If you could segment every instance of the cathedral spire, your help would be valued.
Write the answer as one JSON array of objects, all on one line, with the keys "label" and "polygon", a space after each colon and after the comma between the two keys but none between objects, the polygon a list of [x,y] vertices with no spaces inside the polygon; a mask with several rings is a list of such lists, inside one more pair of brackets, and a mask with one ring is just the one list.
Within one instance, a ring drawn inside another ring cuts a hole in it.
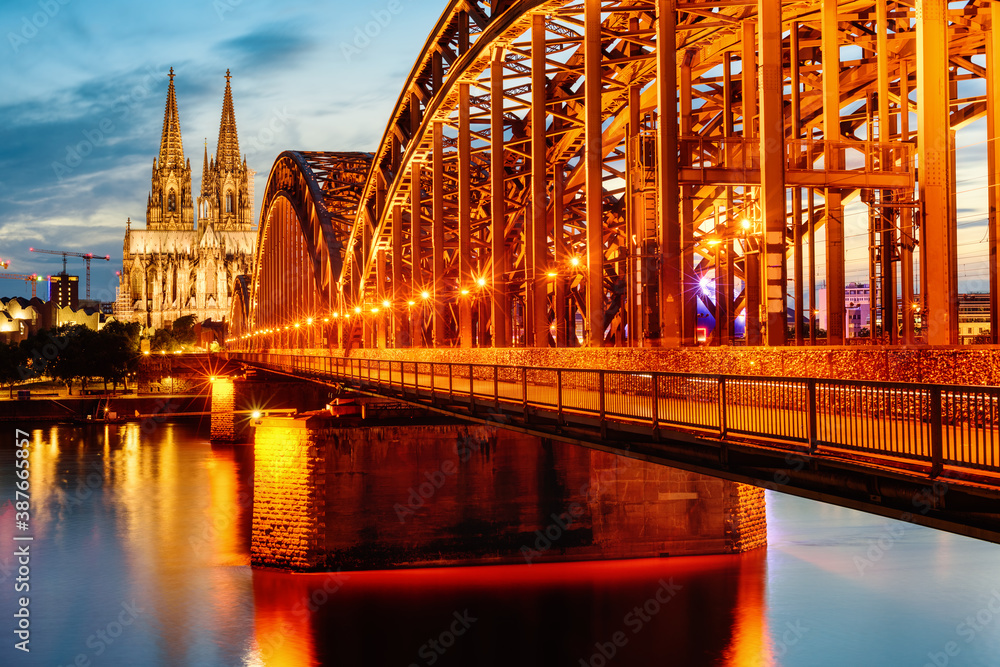
[{"label": "cathedral spire", "polygon": [[226,77],[226,83],[216,156],[216,164],[225,170],[234,170],[240,166],[240,154],[230,81],[231,75],[227,68]]},{"label": "cathedral spire", "polygon": [[181,133],[174,84],[174,72],[171,66],[169,75],[170,79],[165,107],[165,111],[159,155],[159,168],[171,167],[184,168],[184,160]]}]

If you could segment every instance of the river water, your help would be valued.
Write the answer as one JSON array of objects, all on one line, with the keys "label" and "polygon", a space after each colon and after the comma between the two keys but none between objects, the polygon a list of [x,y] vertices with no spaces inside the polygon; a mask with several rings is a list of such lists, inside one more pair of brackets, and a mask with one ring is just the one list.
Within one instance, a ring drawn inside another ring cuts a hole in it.
[{"label": "river water", "polygon": [[[30,432],[30,530],[18,532],[10,503],[0,510],[0,665],[256,666],[357,665],[565,665],[890,666],[1000,665],[1000,546],[771,492],[767,495],[770,547],[748,555],[561,564],[298,575],[250,570],[248,554],[252,473],[251,447],[210,447],[205,426],[166,423],[145,431],[135,424],[107,426],[18,425]],[[14,426],[3,435],[0,501],[14,500]],[[22,596],[30,596],[30,654],[16,649],[15,614]],[[29,544],[29,592],[14,593],[18,576],[14,550]],[[31,534],[31,543],[12,539]]]}]

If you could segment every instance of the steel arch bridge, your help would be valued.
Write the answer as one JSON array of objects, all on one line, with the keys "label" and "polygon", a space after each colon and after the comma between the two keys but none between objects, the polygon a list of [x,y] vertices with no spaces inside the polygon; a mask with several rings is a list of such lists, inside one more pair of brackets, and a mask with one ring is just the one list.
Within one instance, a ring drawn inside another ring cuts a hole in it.
[{"label": "steel arch bridge", "polygon": [[247,350],[314,347],[691,345],[697,341],[700,318],[714,320],[708,342],[728,344],[742,332],[748,344],[785,345],[790,312],[795,342],[816,341],[812,316],[820,280],[826,284],[830,344],[844,343],[844,205],[859,200],[868,210],[868,259],[873,323],[883,324],[888,342],[913,342],[918,311],[930,344],[957,343],[957,259],[954,131],[985,116],[988,128],[990,282],[993,336],[997,333],[996,222],[1000,29],[992,22],[997,3],[986,0],[582,0],[453,0],[433,29],[407,78],[375,154],[283,152],[272,167],[263,204],[253,277],[235,292],[231,346]]}]

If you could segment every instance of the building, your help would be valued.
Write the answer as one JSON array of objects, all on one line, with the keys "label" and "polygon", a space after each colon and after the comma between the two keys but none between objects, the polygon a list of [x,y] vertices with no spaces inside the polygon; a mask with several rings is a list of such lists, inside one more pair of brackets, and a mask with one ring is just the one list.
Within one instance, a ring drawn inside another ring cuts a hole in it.
[{"label": "building", "polygon": [[116,317],[124,321],[136,321],[151,329],[166,328],[181,316],[194,315],[197,321],[222,322],[228,318],[233,282],[237,275],[249,273],[257,236],[253,224],[253,171],[241,160],[231,87],[231,75],[227,69],[222,112],[216,153],[210,160],[206,144],[197,219],[192,194],[190,160],[184,156],[173,72],[171,68],[159,154],[154,160],[144,229],[133,229],[129,219],[123,245],[123,266],[116,304]]},{"label": "building", "polygon": [[60,274],[49,276],[49,300],[57,303],[60,307],[64,307],[68,306],[75,310],[79,309],[79,277],[60,273]]},{"label": "building", "polygon": [[[844,331],[847,338],[857,337],[864,328],[871,332],[870,288],[868,284],[864,284],[852,282],[846,285],[844,294],[845,312],[845,324]],[[817,302],[815,315],[818,319],[818,329],[827,330],[827,291],[825,287],[817,290]]]},{"label": "building", "polygon": [[98,308],[84,307],[76,308],[69,304],[63,305],[55,300],[43,301],[37,297],[27,299],[22,297],[0,298],[0,340],[7,342],[15,342],[23,340],[41,330],[47,330],[70,324],[82,325],[99,332],[107,319]]},{"label": "building", "polygon": [[959,340],[961,344],[984,343],[991,342],[990,294],[986,293],[958,294],[959,332]]}]

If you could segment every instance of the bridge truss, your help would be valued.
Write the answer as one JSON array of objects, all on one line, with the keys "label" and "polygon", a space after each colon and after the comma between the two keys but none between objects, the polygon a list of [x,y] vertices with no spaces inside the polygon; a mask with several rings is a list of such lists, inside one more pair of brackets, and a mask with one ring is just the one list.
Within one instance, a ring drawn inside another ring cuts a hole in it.
[{"label": "bridge truss", "polygon": [[262,210],[255,272],[233,309],[234,340],[247,349],[328,345],[341,347],[691,345],[699,339],[699,316],[714,319],[707,343],[728,344],[742,331],[748,344],[814,343],[818,282],[826,283],[829,344],[845,342],[844,205],[856,199],[868,208],[872,321],[883,323],[888,342],[913,342],[918,311],[930,344],[957,344],[957,263],[954,132],[985,115],[988,126],[990,280],[994,337],[997,331],[996,222],[1000,27],[993,29],[994,2],[930,0],[493,0],[489,3],[455,0],[446,8],[410,72],[376,153],[282,153],[272,169]]}]

